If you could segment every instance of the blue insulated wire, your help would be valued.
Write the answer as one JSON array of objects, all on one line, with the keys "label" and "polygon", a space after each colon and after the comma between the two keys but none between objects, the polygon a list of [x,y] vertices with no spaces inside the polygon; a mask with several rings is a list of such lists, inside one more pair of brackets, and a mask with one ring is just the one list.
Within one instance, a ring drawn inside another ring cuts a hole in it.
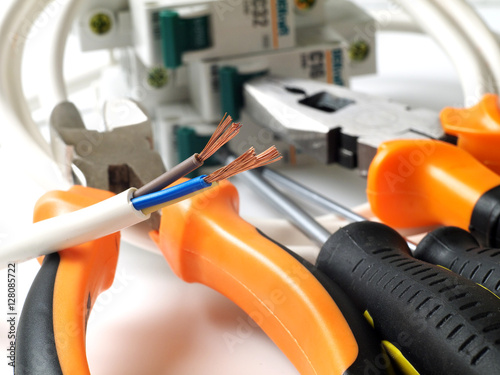
[{"label": "blue insulated wire", "polygon": [[185,182],[166,189],[141,196],[131,199],[132,204],[136,210],[141,210],[177,199],[184,196],[211,186],[212,184],[204,182],[206,175],[202,175]]}]

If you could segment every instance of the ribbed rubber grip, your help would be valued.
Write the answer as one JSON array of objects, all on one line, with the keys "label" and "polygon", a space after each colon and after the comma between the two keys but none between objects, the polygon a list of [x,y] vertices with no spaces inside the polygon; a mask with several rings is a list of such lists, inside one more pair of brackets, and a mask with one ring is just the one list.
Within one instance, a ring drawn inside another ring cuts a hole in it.
[{"label": "ribbed rubber grip", "polygon": [[419,244],[416,249],[414,256],[429,263],[440,265],[473,281],[484,286],[500,297],[500,249],[487,248],[481,247],[479,243],[472,234],[458,227],[441,227],[428,234]]},{"label": "ribbed rubber grip", "polygon": [[375,327],[383,337],[395,345],[421,374],[488,374],[500,373],[500,299],[481,286],[443,268],[412,258],[405,241],[396,231],[380,223],[368,222],[357,222],[342,228],[329,238],[323,247],[318,258],[317,267],[341,286],[361,309],[367,309],[374,321]]}]

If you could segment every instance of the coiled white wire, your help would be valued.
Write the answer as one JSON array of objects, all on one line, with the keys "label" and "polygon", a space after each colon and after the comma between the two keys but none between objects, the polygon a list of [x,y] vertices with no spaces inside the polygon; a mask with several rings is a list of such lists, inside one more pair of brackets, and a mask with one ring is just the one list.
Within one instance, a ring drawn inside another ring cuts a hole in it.
[{"label": "coiled white wire", "polygon": [[70,30],[79,10],[84,2],[83,0],[71,0],[64,4],[61,13],[57,21],[51,42],[49,58],[49,82],[51,98],[54,101],[53,106],[68,99],[68,95],[64,78],[64,58],[67,41]]},{"label": "coiled white wire", "polygon": [[464,105],[469,106],[477,103],[485,93],[495,92],[494,76],[487,63],[480,52],[475,43],[471,43],[470,39],[466,35],[462,25],[456,23],[441,6],[438,6],[434,0],[422,0],[418,1],[410,0],[395,0],[414,20],[421,28],[435,40],[450,58],[457,70],[463,91],[464,97]]},{"label": "coiled white wire", "polygon": [[493,83],[492,92],[498,93],[498,86],[500,83],[500,45],[496,37],[480,16],[466,1],[460,0],[433,0],[434,4],[444,10],[457,25],[461,26],[470,42],[473,43],[480,55],[482,56],[491,72],[494,80]]},{"label": "coiled white wire", "polygon": [[49,146],[41,134],[37,125],[33,120],[22,90],[21,77],[21,65],[25,44],[33,23],[38,15],[51,0],[25,0],[13,2],[4,17],[0,27],[0,57],[0,83],[0,107],[4,116],[0,129],[2,135],[0,139],[3,155],[9,155],[9,159],[5,161],[30,175],[35,183],[47,189],[51,189],[65,185],[52,159]]}]

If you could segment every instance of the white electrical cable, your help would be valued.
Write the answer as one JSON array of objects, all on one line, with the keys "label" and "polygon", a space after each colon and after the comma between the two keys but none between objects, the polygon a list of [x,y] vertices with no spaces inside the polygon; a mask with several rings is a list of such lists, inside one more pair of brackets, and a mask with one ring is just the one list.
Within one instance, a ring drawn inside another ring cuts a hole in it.
[{"label": "white electrical cable", "polygon": [[[2,164],[8,163],[10,167],[29,175],[35,184],[39,185],[46,190],[66,186],[62,177],[51,157],[49,148],[39,131],[37,126],[31,117],[31,113],[24,97],[21,82],[21,64],[25,43],[29,36],[30,30],[36,20],[37,16],[49,1],[27,0],[13,2],[4,16],[0,25],[0,56],[4,57],[0,61],[0,107],[3,118],[0,128],[0,155],[6,160],[1,160]],[[4,188],[8,187],[4,184]]]},{"label": "white electrical cable", "polygon": [[81,244],[110,234],[148,219],[150,215],[146,215],[141,211],[134,208],[131,201],[135,188],[131,188],[123,192],[98,203],[79,210],[35,223],[24,229],[17,235],[13,235],[10,241],[0,246],[0,267],[4,267],[10,262],[22,261]]},{"label": "white electrical cable", "polygon": [[494,78],[494,93],[498,93],[498,86],[500,83],[500,44],[489,28],[473,7],[463,0],[432,0],[435,5],[441,7],[457,25],[461,25],[468,38],[474,45],[486,62]]},{"label": "white electrical cable", "polygon": [[485,94],[493,91],[493,76],[488,66],[476,49],[465,36],[460,25],[456,25],[440,8],[435,6],[431,0],[423,0],[419,1],[409,0],[396,0],[424,31],[434,39],[451,59],[457,70],[464,94],[464,100],[465,106],[470,106],[477,103],[481,98]]},{"label": "white electrical cable", "polygon": [[[406,14],[392,14],[389,18],[386,11],[370,11],[370,15],[375,19],[377,24],[377,28],[379,31],[394,32],[424,33],[424,30],[412,19]],[[492,30],[491,30],[497,42],[500,43],[500,34]]]},{"label": "white electrical cable", "polygon": [[[39,101],[48,108],[52,108],[60,103],[68,100],[68,92],[66,88],[64,76],[64,59],[67,41],[73,22],[76,18],[78,11],[84,2],[83,0],[71,0],[64,5],[54,28],[49,49],[48,76],[48,95],[43,95]],[[71,166],[73,174],[78,182],[84,186],[87,186],[86,178],[82,171],[72,162]]]},{"label": "white electrical cable", "polygon": [[397,32],[424,33],[424,31],[408,14],[404,13],[396,13],[396,12],[389,14],[384,10],[378,10],[374,11],[370,11],[370,15],[375,19],[378,31]]},{"label": "white electrical cable", "polygon": [[80,8],[84,2],[83,0],[71,0],[64,5],[55,27],[49,50],[49,87],[51,99],[53,100],[52,107],[62,102],[67,100],[68,96],[64,78],[64,58],[67,41],[70,30]]},{"label": "white electrical cable", "polygon": [[50,155],[50,149],[40,132],[37,125],[33,120],[25,99],[23,93],[21,77],[21,64],[26,40],[29,38],[31,29],[36,21],[39,14],[51,0],[22,0],[24,1],[14,1],[6,14],[0,27],[0,55],[2,57],[0,64],[0,81],[2,84],[0,88],[0,101],[5,103],[6,109],[19,119],[19,125],[25,128],[38,145],[41,150]]}]

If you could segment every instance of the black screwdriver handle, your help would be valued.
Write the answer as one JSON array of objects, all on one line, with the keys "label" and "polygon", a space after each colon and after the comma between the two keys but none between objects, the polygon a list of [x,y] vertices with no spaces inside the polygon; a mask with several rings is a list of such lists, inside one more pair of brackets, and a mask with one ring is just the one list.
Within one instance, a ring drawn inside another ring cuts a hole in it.
[{"label": "black screwdriver handle", "polygon": [[441,227],[426,235],[416,248],[414,256],[420,259],[433,264],[440,265],[473,281],[486,287],[493,293],[500,297],[500,249],[487,248],[481,247],[479,243],[472,234],[458,227]]},{"label": "black screwdriver handle", "polygon": [[406,242],[396,231],[385,225],[373,222],[359,222],[350,224],[334,233],[323,247],[318,258],[317,267],[340,285],[361,309],[368,311],[374,321],[375,328],[404,355],[421,374],[500,374],[500,299],[477,284],[443,268],[412,258]]}]

